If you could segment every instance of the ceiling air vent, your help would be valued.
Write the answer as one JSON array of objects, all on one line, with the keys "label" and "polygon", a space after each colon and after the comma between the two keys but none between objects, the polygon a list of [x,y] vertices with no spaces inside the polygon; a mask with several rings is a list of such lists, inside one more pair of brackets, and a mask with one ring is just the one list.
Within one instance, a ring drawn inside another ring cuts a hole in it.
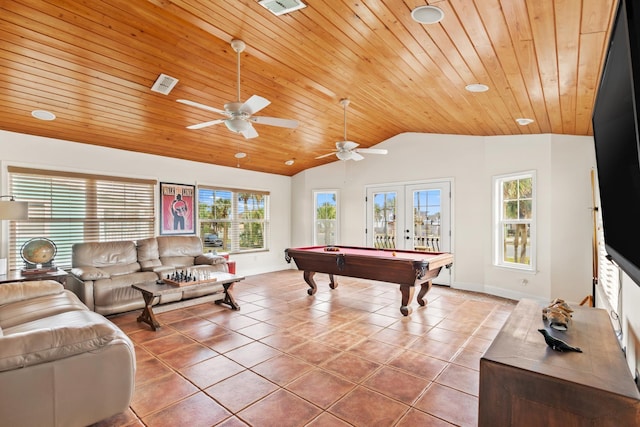
[{"label": "ceiling air vent", "polygon": [[164,74],[160,74],[157,79],[153,85],[151,89],[152,91],[161,93],[167,96],[170,92],[178,82],[179,80]]},{"label": "ceiling air vent", "polygon": [[277,16],[285,14],[305,7],[307,5],[298,0],[262,0],[258,3],[270,11]]}]

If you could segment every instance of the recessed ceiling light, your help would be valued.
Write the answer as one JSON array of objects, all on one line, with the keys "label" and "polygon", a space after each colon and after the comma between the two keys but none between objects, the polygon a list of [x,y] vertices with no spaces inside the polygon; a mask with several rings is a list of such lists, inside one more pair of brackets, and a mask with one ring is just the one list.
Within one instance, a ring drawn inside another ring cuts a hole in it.
[{"label": "recessed ceiling light", "polygon": [[439,7],[433,6],[427,5],[429,6],[419,6],[412,10],[411,15],[414,20],[422,24],[433,24],[438,22],[442,20],[444,16],[444,12]]},{"label": "recessed ceiling light", "polygon": [[285,165],[290,166],[294,164],[294,160],[292,159],[285,161]]},{"label": "recessed ceiling light", "polygon": [[234,157],[238,159],[244,158],[248,155],[247,154],[243,152],[239,152],[235,154]]},{"label": "recessed ceiling light", "polygon": [[45,110],[35,110],[31,112],[31,115],[36,118],[41,120],[50,121],[54,120],[56,118],[55,114]]},{"label": "recessed ceiling light", "polygon": [[519,125],[523,126],[528,125],[534,122],[534,120],[529,118],[517,118],[516,121]]},{"label": "recessed ceiling light", "polygon": [[470,92],[477,92],[475,93],[485,92],[489,90],[489,87],[486,85],[478,83],[474,83],[476,84],[470,84],[466,86],[465,87],[466,90]]}]

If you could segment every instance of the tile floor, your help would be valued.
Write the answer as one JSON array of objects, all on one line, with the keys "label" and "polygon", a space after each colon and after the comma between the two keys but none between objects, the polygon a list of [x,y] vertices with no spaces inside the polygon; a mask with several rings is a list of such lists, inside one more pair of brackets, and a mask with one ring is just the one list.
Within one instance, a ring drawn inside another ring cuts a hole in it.
[{"label": "tile floor", "polygon": [[135,394],[129,410],[95,426],[315,426],[476,426],[477,420],[479,376],[479,359],[515,305],[513,301],[436,286],[427,294],[428,305],[421,308],[413,301],[413,313],[406,318],[399,313],[400,295],[397,285],[340,276],[338,289],[330,290],[327,275],[315,275],[320,288],[314,297],[309,297],[300,270],[287,270],[248,277],[235,286],[235,296],[242,309],[235,312],[210,302],[157,315],[163,326],[156,332],[136,321],[139,311],[110,317],[131,337],[136,347],[137,368]]}]

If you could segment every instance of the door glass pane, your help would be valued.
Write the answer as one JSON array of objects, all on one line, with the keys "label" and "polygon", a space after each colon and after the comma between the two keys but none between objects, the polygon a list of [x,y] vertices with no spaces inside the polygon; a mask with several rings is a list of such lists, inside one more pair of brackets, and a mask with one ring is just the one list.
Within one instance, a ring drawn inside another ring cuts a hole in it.
[{"label": "door glass pane", "polygon": [[396,210],[397,192],[380,192],[373,195],[373,234],[374,247],[379,248],[396,248],[396,222],[397,212]]},{"label": "door glass pane", "polygon": [[425,251],[440,251],[441,231],[441,191],[438,189],[413,191],[413,249]]}]

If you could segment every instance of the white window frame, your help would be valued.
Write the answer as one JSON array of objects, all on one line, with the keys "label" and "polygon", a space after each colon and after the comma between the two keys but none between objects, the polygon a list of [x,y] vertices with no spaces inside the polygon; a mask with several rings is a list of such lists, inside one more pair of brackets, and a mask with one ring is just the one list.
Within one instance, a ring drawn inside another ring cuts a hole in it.
[{"label": "white window frame", "polygon": [[[493,260],[494,266],[533,272],[536,272],[536,254],[537,250],[536,239],[536,200],[537,196],[536,185],[536,171],[525,171],[522,172],[493,176],[493,184],[494,214],[493,239],[494,253]],[[508,220],[502,218],[503,194],[502,187],[505,182],[510,181],[531,178],[532,182],[532,206],[531,219]],[[523,224],[529,224],[530,237],[529,241],[530,265],[525,264],[505,261],[504,252],[505,247],[504,242],[504,225],[511,224]]]},{"label": "white window frame", "polygon": [[[228,223],[230,228],[228,237],[228,241],[223,242],[223,247],[218,249],[226,252],[235,253],[242,253],[266,251],[269,250],[270,232],[270,192],[259,190],[243,189],[213,186],[209,185],[197,185],[197,202],[198,200],[197,215],[198,232],[200,235],[204,223]],[[231,193],[231,211],[228,218],[212,219],[200,217],[200,190],[227,192]],[[242,207],[239,198],[239,194],[253,194],[263,196],[264,209],[263,218],[254,219],[242,217]],[[241,236],[240,236],[242,224],[258,223],[262,225],[263,239],[261,247],[243,248],[240,244]],[[204,241],[205,236],[199,235],[203,241],[203,245],[207,246]]]},{"label": "white window frame", "polygon": [[312,233],[312,237],[313,245],[325,245],[325,242],[319,242],[317,238],[318,234],[317,229],[318,217],[317,219],[318,203],[318,196],[321,194],[334,194],[335,196],[336,215],[335,222],[335,233],[333,241],[331,244],[338,244],[339,240],[340,222],[340,194],[338,189],[319,189],[317,190],[313,190],[312,194],[313,200],[313,210]]}]

